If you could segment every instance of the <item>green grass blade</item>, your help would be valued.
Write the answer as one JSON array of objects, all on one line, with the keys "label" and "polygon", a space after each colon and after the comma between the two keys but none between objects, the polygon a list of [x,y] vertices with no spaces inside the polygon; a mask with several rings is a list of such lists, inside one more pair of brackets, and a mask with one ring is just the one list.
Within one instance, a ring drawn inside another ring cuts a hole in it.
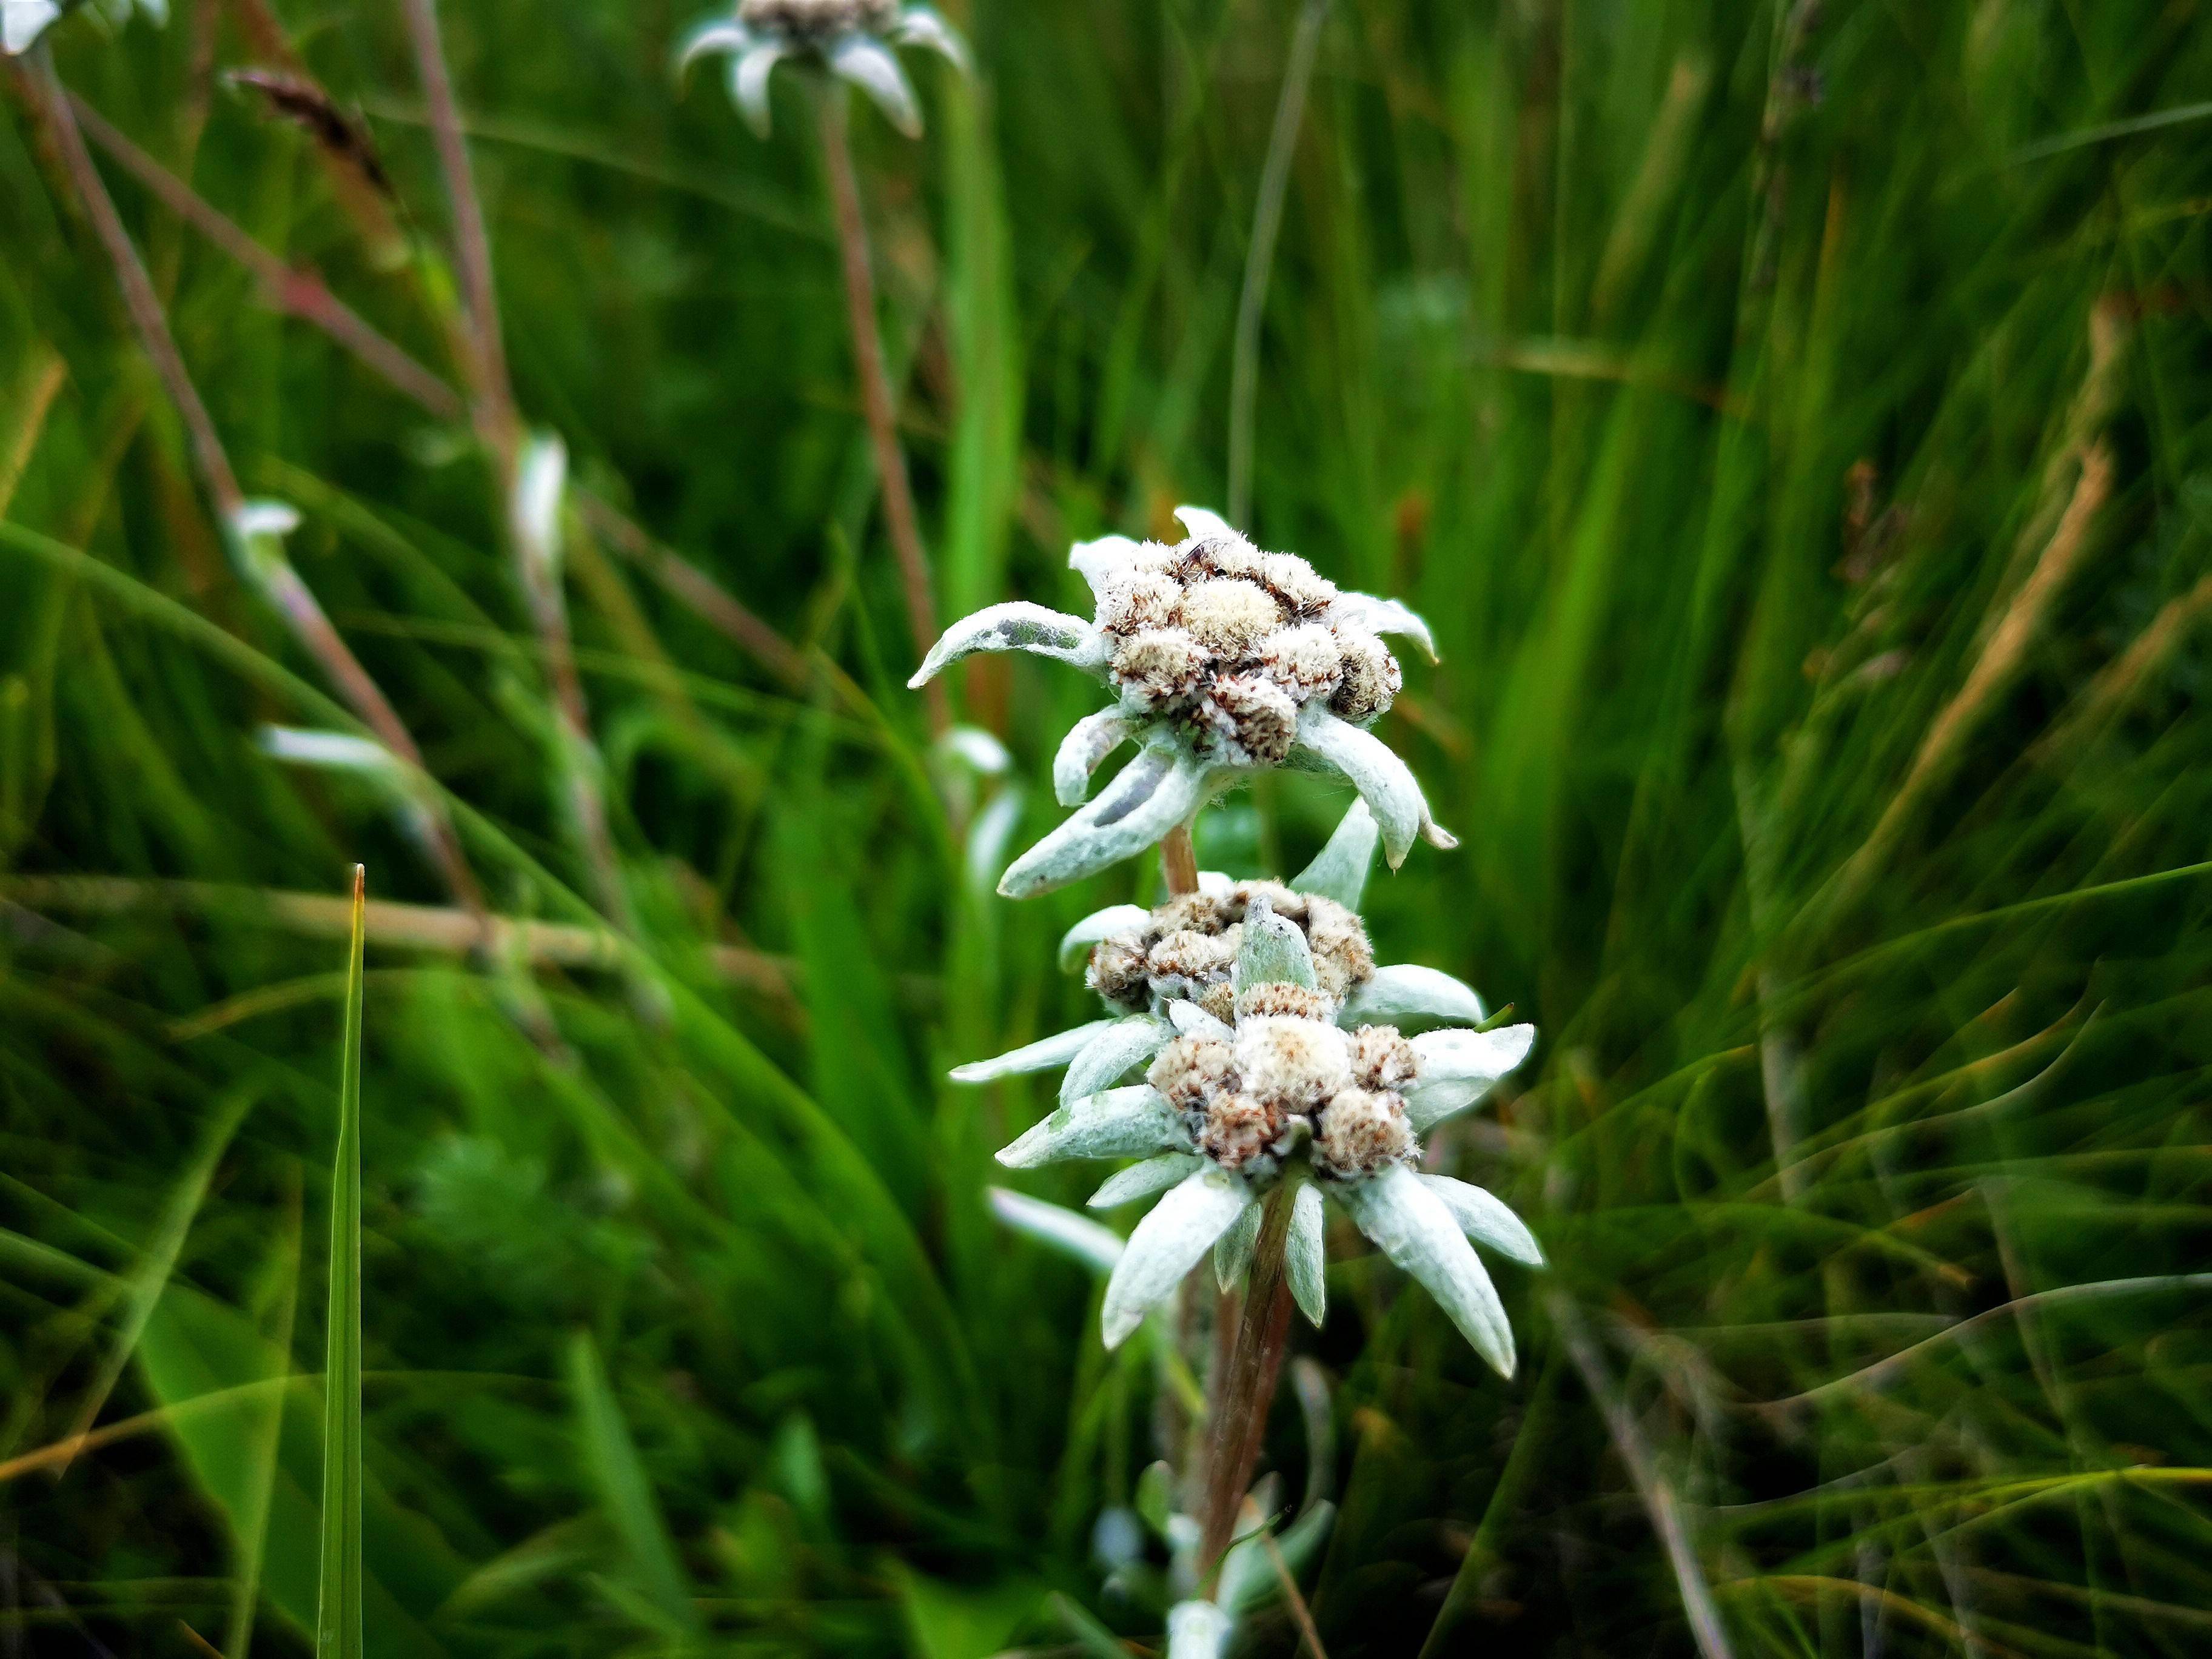
[{"label": "green grass blade", "polygon": [[319,1589],[316,1639],[318,1659],[358,1659],[363,1651],[362,1462],[361,1243],[361,1072],[366,868],[355,866],[337,1151],[334,1163],[326,1343]]},{"label": "green grass blade", "polygon": [[668,1633],[696,1634],[699,1626],[690,1592],[647,1475],[589,1334],[579,1331],[571,1340],[568,1367],[584,1463],[607,1518],[626,1549],[637,1583],[659,1625]]}]

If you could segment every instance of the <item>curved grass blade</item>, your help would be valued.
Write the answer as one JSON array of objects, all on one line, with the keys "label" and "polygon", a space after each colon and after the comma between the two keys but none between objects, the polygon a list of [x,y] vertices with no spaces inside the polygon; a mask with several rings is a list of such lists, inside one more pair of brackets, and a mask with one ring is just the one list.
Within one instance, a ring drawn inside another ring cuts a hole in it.
[{"label": "curved grass blade", "polygon": [[363,1652],[362,1462],[362,1364],[360,1092],[365,929],[365,866],[355,866],[343,1034],[337,1141],[333,1175],[325,1385],[324,1455],[320,1531],[320,1571],[315,1650],[318,1659],[360,1659]]}]

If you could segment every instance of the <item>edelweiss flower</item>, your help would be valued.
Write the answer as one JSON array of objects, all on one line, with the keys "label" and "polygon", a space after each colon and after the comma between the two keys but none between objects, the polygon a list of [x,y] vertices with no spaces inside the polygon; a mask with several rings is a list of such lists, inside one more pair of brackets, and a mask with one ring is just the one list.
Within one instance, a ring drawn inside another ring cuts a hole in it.
[{"label": "edelweiss flower", "polygon": [[[18,56],[28,51],[46,29],[72,9],[69,0],[0,0],[0,55]],[[108,0],[98,7],[112,26],[120,27],[134,8],[131,0]],[[167,21],[167,0],[136,0],[135,9],[143,12],[158,27]]]},{"label": "edelweiss flower", "polygon": [[981,651],[1022,650],[1054,657],[1091,672],[1117,693],[1117,706],[1079,722],[1060,746],[1054,765],[1055,794],[1066,806],[1084,802],[1096,767],[1127,740],[1140,750],[1099,797],[1016,861],[1000,883],[1000,893],[1018,898],[1076,879],[1148,847],[1190,817],[1211,795],[1253,771],[1285,765],[1347,778],[1372,808],[1394,868],[1419,835],[1443,848],[1456,842],[1433,822],[1413,773],[1367,728],[1389,708],[1401,686],[1401,670],[1380,635],[1407,635],[1435,658],[1426,624],[1398,602],[1340,591],[1296,555],[1265,553],[1212,513],[1186,506],[1177,513],[1190,536],[1174,548],[1115,536],[1075,545],[1069,562],[1088,580],[1097,601],[1092,622],[1022,601],[991,606],[951,625],[909,684],[918,687],[952,662]]},{"label": "edelweiss flower", "polygon": [[711,18],[694,28],[680,46],[678,74],[696,57],[714,51],[731,54],[731,95],[756,131],[766,137],[771,126],[768,82],[775,65],[785,58],[811,56],[872,98],[896,128],[909,137],[918,137],[923,128],[918,103],[890,46],[908,44],[937,50],[964,74],[970,66],[965,42],[936,10],[927,4],[900,4],[898,0],[740,0],[731,15]]},{"label": "edelweiss flower", "polygon": [[[1525,1024],[1489,1032],[1439,1029],[1407,1038],[1386,1017],[1480,1021],[1482,1005],[1470,988],[1435,969],[1378,967],[1352,909],[1376,839],[1371,817],[1357,805],[1315,866],[1291,884],[1221,883],[1146,913],[1124,906],[1078,927],[1093,937],[1089,981],[1112,1006],[1143,1007],[953,1073],[963,1083],[1066,1066],[1060,1107],[998,1155],[1007,1167],[1029,1168],[1063,1158],[1147,1157],[1106,1181],[1089,1202],[1100,1209],[1166,1192],[1131,1237],[1109,1279],[1103,1316],[1108,1346],[1121,1342],[1210,1248],[1224,1285],[1242,1274],[1258,1237],[1263,1195],[1279,1180],[1297,1182],[1285,1265],[1297,1302],[1316,1325],[1323,1316],[1322,1194],[1335,1199],[1389,1257],[1428,1287],[1480,1354],[1510,1375],[1514,1347],[1501,1303],[1467,1237],[1534,1265],[1543,1260],[1532,1234],[1494,1195],[1462,1182],[1416,1171],[1420,1134],[1477,1101],[1528,1055],[1535,1031]],[[1143,1084],[1113,1086],[1140,1063],[1147,1066]]]}]

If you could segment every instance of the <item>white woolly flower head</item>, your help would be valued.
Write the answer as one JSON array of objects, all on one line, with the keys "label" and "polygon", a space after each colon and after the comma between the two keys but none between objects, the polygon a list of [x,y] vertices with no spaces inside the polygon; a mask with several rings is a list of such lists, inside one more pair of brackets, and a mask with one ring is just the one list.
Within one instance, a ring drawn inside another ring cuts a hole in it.
[{"label": "white woolly flower head", "polygon": [[[1263,1198],[1287,1182],[1291,1214],[1285,1267],[1300,1307],[1318,1324],[1323,1314],[1322,1198],[1336,1202],[1384,1253],[1430,1289],[1474,1346],[1501,1371],[1511,1371],[1514,1348],[1501,1303],[1468,1237],[1532,1266],[1543,1259],[1529,1231],[1492,1194],[1419,1169],[1421,1136],[1480,1099],[1528,1056],[1535,1032],[1528,1024],[1480,1030],[1484,1006],[1468,987],[1432,969],[1376,965],[1349,898],[1356,899],[1376,836],[1364,807],[1356,806],[1322,859],[1291,887],[1205,879],[1210,888],[1147,913],[1127,906],[1091,920],[1087,950],[1095,981],[1102,961],[1116,963],[1119,1007],[1143,1006],[953,1073],[963,1083],[1066,1066],[1059,1107],[998,1154],[1016,1170],[1071,1158],[1141,1158],[1105,1182],[1091,1201],[1100,1209],[1164,1193],[1114,1262],[1103,1314],[1109,1345],[1123,1340],[1210,1249],[1224,1284],[1241,1273],[1258,1237]],[[1343,951],[1355,934],[1360,972],[1334,989],[1323,978],[1324,949]]]},{"label": "white woolly flower head", "polygon": [[688,33],[677,56],[678,75],[696,58],[714,52],[728,55],[731,94],[751,126],[763,137],[770,131],[769,82],[775,67],[787,59],[811,59],[867,94],[902,133],[918,137],[923,129],[920,108],[893,47],[911,45],[939,52],[964,75],[971,67],[963,38],[930,5],[889,0],[738,0],[733,9],[711,16]]},{"label": "white woolly flower head", "polygon": [[[16,57],[28,52],[48,28],[76,7],[70,0],[0,0],[0,56]],[[167,0],[95,0],[88,8],[100,15],[111,28],[120,28],[134,10],[144,14],[155,26],[166,26],[169,14]]]},{"label": "white woolly flower head", "polygon": [[1410,770],[1368,732],[1402,689],[1402,673],[1382,635],[1410,636],[1433,659],[1433,643],[1421,619],[1396,602],[1340,591],[1297,555],[1265,552],[1212,514],[1188,507],[1178,511],[1188,536],[1173,546],[1113,537],[1077,545],[1069,560],[1094,589],[1094,616],[1088,621],[1024,602],[994,606],[953,624],[932,650],[911,684],[919,686],[955,660],[980,651],[1023,650],[1056,657],[1097,676],[1115,696],[1115,706],[1080,723],[1062,745],[1054,775],[1062,805],[1083,804],[1095,769],[1124,742],[1137,742],[1140,756],[1103,794],[1008,869],[1000,890],[1019,897],[1071,881],[1146,848],[1189,817],[1211,794],[1255,771],[1288,765],[1348,779],[1374,810],[1394,866],[1419,836],[1448,848],[1454,841],[1435,824]]}]

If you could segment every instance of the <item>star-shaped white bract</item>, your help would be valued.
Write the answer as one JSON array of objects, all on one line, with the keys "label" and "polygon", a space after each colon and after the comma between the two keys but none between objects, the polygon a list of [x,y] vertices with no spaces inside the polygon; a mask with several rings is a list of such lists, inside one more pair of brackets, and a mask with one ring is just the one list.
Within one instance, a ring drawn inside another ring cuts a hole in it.
[{"label": "star-shaped white bract", "polygon": [[1177,511],[1189,537],[1173,547],[1115,536],[1075,545],[1069,560],[1094,589],[1096,617],[1089,621],[1023,601],[994,605],[952,624],[909,683],[917,687],[951,663],[977,652],[1020,650],[1056,658],[1094,675],[1116,694],[1116,706],[1079,721],[1063,741],[1054,763],[1055,795],[1066,806],[1084,803],[1096,768],[1126,741],[1138,744],[1138,754],[1100,793],[1007,869],[998,890],[1018,898],[1068,883],[1145,849],[1189,819],[1212,795],[1256,771],[1285,765],[1349,780],[1373,811],[1390,864],[1395,868],[1418,836],[1445,848],[1456,843],[1434,823],[1411,770],[1367,730],[1401,689],[1400,669],[1381,635],[1410,636],[1433,659],[1433,643],[1422,620],[1397,602],[1340,591],[1296,555],[1265,553],[1212,513],[1188,506]]},{"label": "star-shaped white bract", "polygon": [[[1468,1237],[1533,1266],[1543,1259],[1533,1236],[1501,1201],[1479,1187],[1416,1170],[1420,1135],[1475,1103],[1528,1055],[1535,1031],[1528,1024],[1479,1032],[1482,1007],[1472,989],[1435,969],[1377,968],[1352,910],[1376,835],[1365,808],[1357,805],[1316,864],[1291,884],[1214,883],[1147,914],[1127,906],[1092,919],[1091,982],[1120,1006],[1142,997],[1146,1010],[1094,1024],[952,1073],[964,1083],[1066,1066],[1060,1106],[998,1155],[1008,1167],[1027,1168],[1067,1158],[1142,1158],[1107,1181],[1090,1201],[1101,1209],[1164,1193],[1133,1234],[1109,1277],[1103,1317],[1108,1346],[1121,1342],[1211,1249],[1224,1284],[1241,1274],[1257,1239],[1264,1195],[1279,1182],[1296,1182],[1285,1264],[1295,1299],[1316,1324],[1323,1316],[1322,1197],[1335,1199],[1388,1256],[1429,1288],[1478,1351],[1503,1373],[1513,1369],[1513,1344],[1502,1305]],[[1389,1018],[1461,1023],[1405,1037]],[[1121,1084],[1139,1065],[1144,1082]]]},{"label": "star-shaped white bract", "polygon": [[[71,0],[0,0],[0,56],[18,56],[28,51],[49,27],[72,9]],[[111,27],[120,28],[134,10],[145,14],[156,26],[166,26],[168,14],[167,0],[95,0],[95,7]]]},{"label": "star-shaped white bract", "polygon": [[902,133],[918,137],[923,129],[920,106],[892,48],[904,44],[937,50],[964,74],[970,69],[967,46],[959,33],[929,4],[899,4],[898,0],[741,0],[732,13],[710,18],[690,31],[678,50],[678,73],[697,57],[714,52],[729,54],[731,95],[753,129],[764,138],[771,127],[768,81],[775,66],[787,59],[812,58],[868,95]]}]

